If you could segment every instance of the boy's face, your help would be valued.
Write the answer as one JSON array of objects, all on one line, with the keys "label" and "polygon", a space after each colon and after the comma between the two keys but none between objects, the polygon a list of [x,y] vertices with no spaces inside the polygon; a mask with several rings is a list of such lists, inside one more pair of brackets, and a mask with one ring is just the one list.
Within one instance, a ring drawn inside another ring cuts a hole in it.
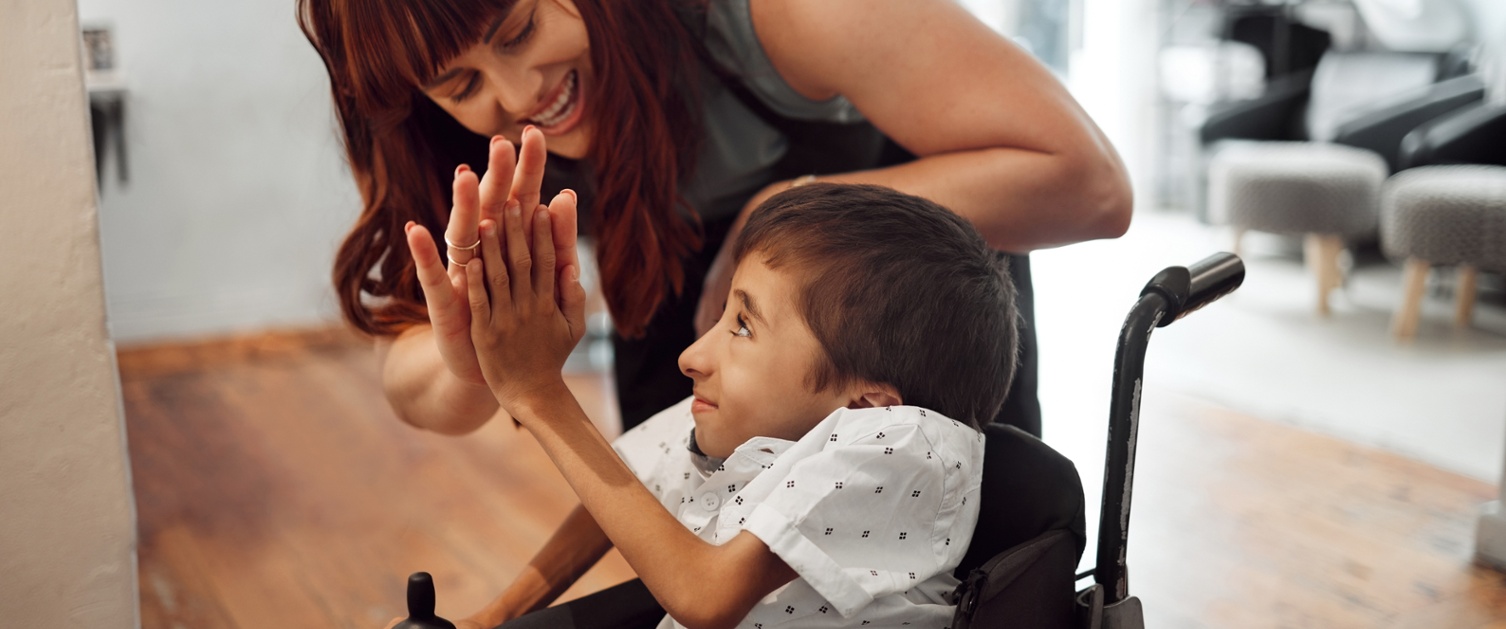
[{"label": "boy's face", "polygon": [[726,459],[740,444],[757,435],[795,441],[834,410],[850,405],[853,387],[834,387],[818,394],[807,389],[806,380],[823,351],[793,301],[800,287],[789,270],[768,268],[760,252],[750,252],[737,267],[724,313],[719,323],[679,356],[681,372],[695,380],[693,410],[698,447],[709,456]]}]

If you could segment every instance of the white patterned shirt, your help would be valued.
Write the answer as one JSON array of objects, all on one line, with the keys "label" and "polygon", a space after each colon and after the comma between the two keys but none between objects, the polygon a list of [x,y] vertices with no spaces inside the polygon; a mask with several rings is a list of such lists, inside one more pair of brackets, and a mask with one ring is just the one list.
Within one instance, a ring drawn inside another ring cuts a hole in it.
[{"label": "white patterned shirt", "polygon": [[[739,626],[751,629],[783,627],[946,627],[955,613],[948,597],[959,582],[950,574],[965,554],[977,520],[984,448],[982,433],[933,411],[911,406],[836,410],[796,442],[759,436],[746,441],[708,475],[699,470],[688,447],[693,425],[689,397],[621,436],[613,447],[641,481],[683,525],[709,543],[723,544],[744,529],[755,535],[799,575],[758,602]],[[681,627],[667,616],[660,628]]]}]

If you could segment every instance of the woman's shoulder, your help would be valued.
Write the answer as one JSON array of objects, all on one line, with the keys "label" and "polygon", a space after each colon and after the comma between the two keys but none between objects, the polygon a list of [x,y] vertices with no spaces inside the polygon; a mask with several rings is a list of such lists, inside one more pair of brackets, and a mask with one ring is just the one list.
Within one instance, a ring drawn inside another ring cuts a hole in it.
[{"label": "woman's shoulder", "polygon": [[[705,44],[714,62],[780,115],[797,119],[854,122],[862,119],[862,115],[842,96],[834,91],[815,89],[803,76],[801,62],[782,32],[784,22],[791,18],[789,0],[710,0],[707,4]],[[813,0],[794,0],[809,3]]]}]

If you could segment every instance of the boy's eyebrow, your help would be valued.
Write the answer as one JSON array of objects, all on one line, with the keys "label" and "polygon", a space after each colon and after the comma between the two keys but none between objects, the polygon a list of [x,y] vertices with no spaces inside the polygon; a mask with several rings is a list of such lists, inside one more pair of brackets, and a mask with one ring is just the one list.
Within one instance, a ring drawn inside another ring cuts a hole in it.
[{"label": "boy's eyebrow", "polygon": [[767,321],[762,315],[756,304],[755,300],[747,293],[741,289],[736,289],[732,292],[742,303],[744,307],[752,317],[761,323],[767,325]]},{"label": "boy's eyebrow", "polygon": [[[463,69],[459,68],[455,68],[432,79],[422,87],[426,90],[437,88],[461,73]],[[483,45],[490,45],[491,40],[496,34],[511,12],[510,11],[498,17],[487,29],[483,35],[482,41]]]}]

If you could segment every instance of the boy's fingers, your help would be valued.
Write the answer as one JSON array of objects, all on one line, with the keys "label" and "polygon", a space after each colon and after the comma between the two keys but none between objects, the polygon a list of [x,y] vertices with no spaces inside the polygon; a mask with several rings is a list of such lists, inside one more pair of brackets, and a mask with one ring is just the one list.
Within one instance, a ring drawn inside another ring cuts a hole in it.
[{"label": "boy's fingers", "polygon": [[484,272],[482,262],[473,260],[468,264],[461,267],[461,273],[466,277],[471,311],[471,326],[473,335],[487,328],[490,322],[490,304],[488,300],[487,291],[482,279]]},{"label": "boy's fingers", "polygon": [[579,266],[571,265],[560,270],[559,275],[560,299],[560,306],[571,332],[573,340],[578,342],[584,336],[586,323],[585,310],[585,291],[579,280]]},{"label": "boy's fingers", "polygon": [[488,168],[480,183],[480,197],[481,203],[480,220],[490,219],[500,223],[503,210],[508,199],[512,186],[516,158],[514,145],[501,136],[494,136],[490,142]]},{"label": "boy's fingers", "polygon": [[548,206],[540,205],[534,210],[533,249],[534,262],[533,267],[534,292],[539,302],[554,304],[556,267],[555,263],[556,255],[550,223],[550,214]]},{"label": "boy's fingers", "polygon": [[445,237],[451,246],[447,246],[447,254],[452,264],[463,265],[476,255],[475,249],[468,249],[477,240],[477,225],[479,221],[479,197],[476,176],[467,166],[461,165],[457,170],[452,185],[452,192],[454,201],[445,233]]},{"label": "boy's fingers", "polygon": [[531,277],[532,261],[529,245],[524,235],[522,209],[517,202],[513,200],[507,207],[503,224],[503,237],[505,237],[507,269],[512,291],[513,303],[524,303],[532,291],[532,281]]},{"label": "boy's fingers", "polygon": [[522,145],[513,177],[510,197],[518,202],[522,208],[534,208],[540,201],[540,190],[545,169],[546,147],[543,133],[530,125],[522,132]]},{"label": "boy's fingers", "polygon": [[578,222],[578,200],[573,190],[565,189],[551,200],[549,209],[556,259],[556,266],[562,269],[566,266],[578,264],[578,257],[576,249]]},{"label": "boy's fingers", "polygon": [[482,257],[485,267],[485,277],[490,283],[491,294],[499,309],[505,304],[510,303],[510,285],[507,268],[505,264],[497,232],[500,224],[489,219],[483,221],[481,227]]}]

